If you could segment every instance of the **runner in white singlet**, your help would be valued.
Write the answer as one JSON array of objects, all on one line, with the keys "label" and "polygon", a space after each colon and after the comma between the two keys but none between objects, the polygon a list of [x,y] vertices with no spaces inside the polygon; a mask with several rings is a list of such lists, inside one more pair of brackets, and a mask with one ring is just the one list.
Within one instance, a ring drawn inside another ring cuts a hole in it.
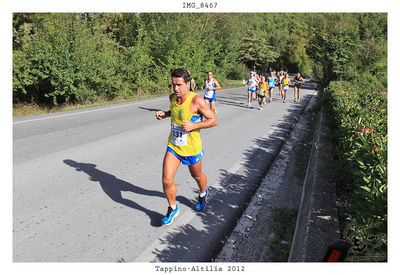
[{"label": "runner in white singlet", "polygon": [[221,87],[217,80],[214,78],[213,77],[213,73],[214,72],[210,71],[208,73],[208,79],[205,80],[205,83],[202,89],[205,89],[204,99],[208,101],[210,105],[210,109],[215,113],[213,114],[217,114],[216,107],[215,109],[216,99],[216,95],[215,90],[220,89],[221,89]]}]

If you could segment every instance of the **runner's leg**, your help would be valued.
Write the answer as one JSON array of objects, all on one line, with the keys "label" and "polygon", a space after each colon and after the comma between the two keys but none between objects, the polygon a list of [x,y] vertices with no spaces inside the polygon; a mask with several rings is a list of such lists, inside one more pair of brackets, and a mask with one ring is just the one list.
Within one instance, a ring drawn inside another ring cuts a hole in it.
[{"label": "runner's leg", "polygon": [[217,102],[214,101],[212,102],[210,102],[210,108],[214,113],[215,111],[215,103]]},{"label": "runner's leg", "polygon": [[174,177],[179,166],[181,161],[174,155],[170,152],[167,151],[164,158],[163,165],[163,169],[162,180],[164,193],[167,199],[170,206],[176,204],[176,195],[177,191],[176,186],[174,182]]},{"label": "runner's leg", "polygon": [[272,100],[273,88],[270,88],[269,91],[269,102],[273,101]]},{"label": "runner's leg", "polygon": [[202,159],[200,159],[200,160],[197,164],[191,165],[188,166],[191,175],[196,181],[200,190],[200,193],[205,193],[206,191],[207,182],[207,178],[205,174],[202,171]]}]

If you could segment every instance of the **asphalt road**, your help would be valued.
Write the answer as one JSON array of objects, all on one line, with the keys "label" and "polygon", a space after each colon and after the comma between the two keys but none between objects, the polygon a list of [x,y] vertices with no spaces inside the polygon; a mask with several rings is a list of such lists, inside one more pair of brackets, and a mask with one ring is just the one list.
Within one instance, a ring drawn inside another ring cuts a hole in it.
[{"label": "asphalt road", "polygon": [[177,202],[181,211],[180,215],[171,226],[162,226],[161,219],[166,212],[168,204],[163,194],[161,180],[162,163],[170,128],[168,119],[160,121],[155,120],[155,110],[169,110],[168,97],[164,97],[120,104],[13,120],[13,260],[17,262],[183,262],[195,262],[208,261],[215,256],[223,241],[229,234],[269,167],[287,132],[310,98],[315,95],[315,85],[307,82],[302,89],[302,101],[293,103],[293,87],[288,91],[288,103],[283,104],[277,88],[272,103],[268,103],[261,112],[254,101],[252,108],[247,107],[247,92],[245,87],[219,90],[217,94],[218,126],[201,131],[204,150],[203,168],[208,178],[209,192],[208,204],[204,212],[197,212],[194,207],[198,192],[196,182],[191,178],[186,166],[181,165],[175,178],[178,190]]}]

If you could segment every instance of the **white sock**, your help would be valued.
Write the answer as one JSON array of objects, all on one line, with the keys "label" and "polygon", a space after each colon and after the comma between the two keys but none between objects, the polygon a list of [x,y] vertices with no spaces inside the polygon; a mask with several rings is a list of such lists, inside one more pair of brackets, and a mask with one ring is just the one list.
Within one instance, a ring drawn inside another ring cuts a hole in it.
[{"label": "white sock", "polygon": [[206,194],[206,192],[202,193],[200,193],[200,197],[204,197]]},{"label": "white sock", "polygon": [[170,206],[174,211],[176,208],[176,204],[174,205],[170,205]]}]

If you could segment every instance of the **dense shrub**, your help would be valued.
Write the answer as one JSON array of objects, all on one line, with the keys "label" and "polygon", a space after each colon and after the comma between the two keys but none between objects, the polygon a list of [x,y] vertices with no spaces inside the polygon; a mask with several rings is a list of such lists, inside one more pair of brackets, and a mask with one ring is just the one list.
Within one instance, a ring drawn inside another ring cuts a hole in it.
[{"label": "dense shrub", "polygon": [[37,20],[28,41],[22,44],[21,48],[14,51],[13,82],[13,95],[14,103],[28,101],[49,105],[56,105],[67,102],[75,103],[89,101],[98,96],[109,99],[117,95],[117,91],[121,88],[122,80],[119,76],[118,72],[120,57],[117,44],[106,36],[101,34],[100,26],[86,26],[91,23],[84,21],[73,14],[45,14]]},{"label": "dense shrub", "polygon": [[349,199],[352,213],[345,237],[354,244],[354,249],[361,251],[386,251],[387,243],[387,124],[387,100],[384,87],[372,76],[363,75],[353,82],[331,82],[327,89],[327,95],[333,118],[337,125],[338,139],[338,147],[343,161],[342,166],[344,173],[349,172],[351,177],[346,183],[351,190]]}]

